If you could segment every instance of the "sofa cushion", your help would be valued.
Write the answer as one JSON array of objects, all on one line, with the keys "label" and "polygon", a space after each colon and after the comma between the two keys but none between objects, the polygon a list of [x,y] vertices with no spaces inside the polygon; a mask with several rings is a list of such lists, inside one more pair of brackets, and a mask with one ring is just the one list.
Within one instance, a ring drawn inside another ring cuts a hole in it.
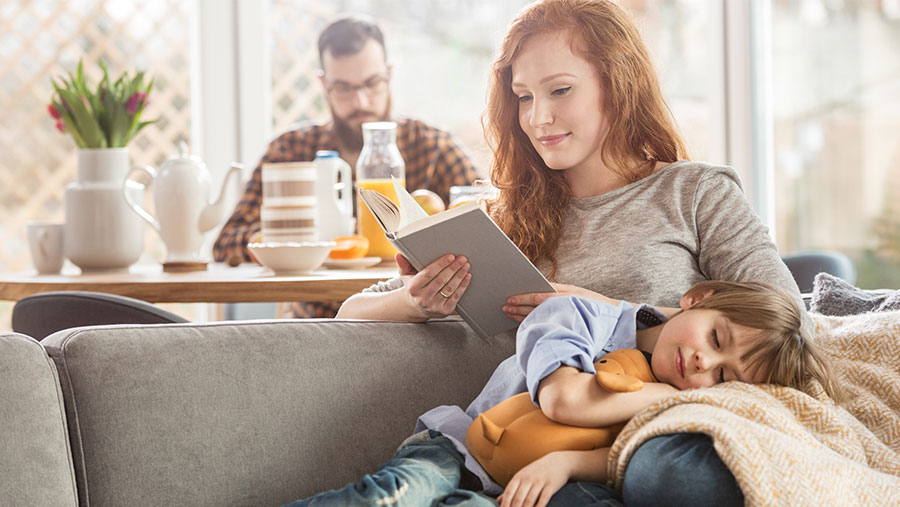
[{"label": "sofa cushion", "polygon": [[475,397],[500,361],[514,352],[513,339],[496,339],[492,346],[485,343],[460,321],[419,324],[323,320],[86,327],[54,334],[42,342],[59,367],[67,407],[79,493],[83,505],[125,505],[139,499],[145,505],[277,505],[327,489],[339,487],[376,469],[412,431],[418,415],[439,404],[466,404]]},{"label": "sofa cushion", "polygon": [[19,334],[0,334],[0,441],[0,503],[7,505],[31,505],[77,506],[77,497],[63,405],[56,368],[39,343],[32,338]]}]

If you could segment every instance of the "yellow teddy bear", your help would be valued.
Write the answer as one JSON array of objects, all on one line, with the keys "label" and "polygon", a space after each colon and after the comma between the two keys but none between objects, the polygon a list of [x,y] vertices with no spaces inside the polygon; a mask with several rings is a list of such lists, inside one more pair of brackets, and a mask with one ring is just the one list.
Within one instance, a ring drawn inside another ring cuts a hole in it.
[{"label": "yellow teddy bear", "polygon": [[[598,428],[576,427],[557,423],[548,419],[532,401],[529,393],[525,392],[505,400],[479,415],[468,428],[466,442],[469,451],[498,484],[505,486],[520,469],[550,452],[564,450],[590,450],[610,446],[626,423]],[[611,392],[631,392],[641,389],[644,382],[652,382],[656,380],[643,353],[636,349],[621,349],[604,355],[594,363],[597,371],[595,378],[600,386]]]}]

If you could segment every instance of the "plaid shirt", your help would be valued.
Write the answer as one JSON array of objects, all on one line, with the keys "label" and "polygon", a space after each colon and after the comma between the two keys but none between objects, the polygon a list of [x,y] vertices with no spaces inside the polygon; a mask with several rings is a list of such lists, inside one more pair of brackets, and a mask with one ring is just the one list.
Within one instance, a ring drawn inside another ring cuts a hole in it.
[{"label": "plaid shirt", "polygon": [[[283,133],[270,143],[266,152],[255,169],[234,212],[222,229],[214,245],[214,259],[220,262],[239,256],[243,261],[251,260],[246,246],[250,237],[260,231],[260,207],[262,199],[261,182],[261,165],[268,162],[313,161],[317,150],[338,150],[332,123],[324,125],[308,125]],[[413,119],[398,119],[397,124],[397,145],[405,161],[406,187],[412,189],[427,188],[437,193],[447,202],[450,186],[471,184],[479,175],[466,154],[448,133]],[[334,317],[341,302],[317,304],[305,303],[294,303],[290,309],[294,317]]]}]

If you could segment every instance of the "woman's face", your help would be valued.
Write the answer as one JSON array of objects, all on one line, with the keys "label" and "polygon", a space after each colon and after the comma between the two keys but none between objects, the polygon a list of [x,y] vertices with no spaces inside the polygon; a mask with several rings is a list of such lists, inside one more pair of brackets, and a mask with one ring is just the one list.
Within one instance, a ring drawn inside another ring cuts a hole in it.
[{"label": "woman's face", "polygon": [[572,37],[566,30],[531,36],[512,63],[512,91],[518,99],[519,125],[549,168],[556,170],[574,170],[579,173],[602,165],[601,148],[608,129],[607,119],[603,112],[604,92],[595,68],[586,60],[572,52]]}]

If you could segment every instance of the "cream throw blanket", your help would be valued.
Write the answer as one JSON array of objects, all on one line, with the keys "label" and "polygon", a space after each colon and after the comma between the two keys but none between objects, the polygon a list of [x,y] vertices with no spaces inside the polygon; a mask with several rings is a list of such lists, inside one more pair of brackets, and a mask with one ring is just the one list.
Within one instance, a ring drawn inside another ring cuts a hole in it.
[{"label": "cream throw blanket", "polygon": [[821,391],[814,397],[792,389],[767,385],[753,385],[731,382],[713,388],[682,392],[650,408],[633,419],[619,436],[610,453],[609,481],[620,490],[628,460],[642,442],[657,435],[678,432],[703,432],[713,437],[716,451],[734,475],[742,490],[747,505],[900,505],[900,310],[843,317],[832,317],[810,314],[816,326],[816,340],[832,361],[837,377],[848,393],[849,402],[839,408]]}]

